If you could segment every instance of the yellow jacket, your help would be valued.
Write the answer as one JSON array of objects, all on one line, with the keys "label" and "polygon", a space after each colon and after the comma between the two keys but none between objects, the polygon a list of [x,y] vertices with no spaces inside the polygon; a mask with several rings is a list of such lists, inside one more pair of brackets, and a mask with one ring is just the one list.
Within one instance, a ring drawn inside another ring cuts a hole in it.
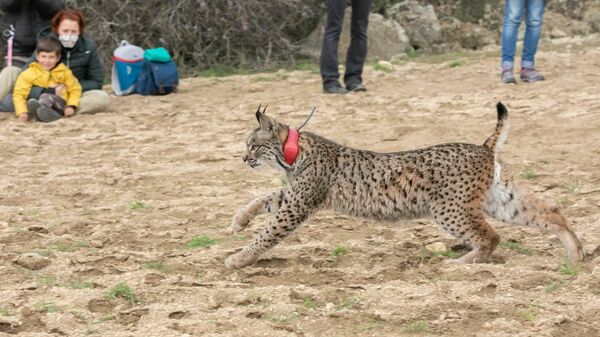
[{"label": "yellow jacket", "polygon": [[69,69],[64,64],[60,63],[50,71],[44,70],[38,62],[32,62],[28,68],[20,73],[16,81],[13,92],[13,99],[16,115],[18,116],[24,113],[28,112],[27,99],[30,93],[32,86],[36,86],[46,88],[56,87],[60,84],[64,84],[66,88],[63,92],[61,97],[66,100],[66,105],[78,107],[82,93],[82,89],[77,79]]}]

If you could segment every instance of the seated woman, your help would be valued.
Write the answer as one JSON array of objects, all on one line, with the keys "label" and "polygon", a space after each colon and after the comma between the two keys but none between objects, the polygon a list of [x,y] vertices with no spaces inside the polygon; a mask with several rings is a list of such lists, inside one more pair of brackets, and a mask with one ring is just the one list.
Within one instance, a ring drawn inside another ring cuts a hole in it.
[{"label": "seated woman", "polygon": [[[52,20],[52,31],[60,39],[62,46],[62,54],[60,62],[65,64],[72,72],[78,80],[82,87],[83,93],[80,100],[80,105],[76,112],[80,114],[91,114],[105,110],[110,103],[110,97],[102,88],[104,77],[104,71],[95,42],[84,36],[85,28],[85,20],[83,15],[80,11],[69,9],[65,9],[56,14]],[[14,107],[12,101],[12,94],[9,94],[0,101],[0,111],[14,112]],[[30,98],[38,98],[43,93],[54,93],[35,86],[30,93]]]}]

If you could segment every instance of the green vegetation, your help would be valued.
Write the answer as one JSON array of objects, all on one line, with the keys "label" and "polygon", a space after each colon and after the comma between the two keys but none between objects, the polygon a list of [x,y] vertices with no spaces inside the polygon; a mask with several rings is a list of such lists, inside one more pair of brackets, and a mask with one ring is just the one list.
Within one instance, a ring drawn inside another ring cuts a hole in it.
[{"label": "green vegetation", "polygon": [[536,178],[537,177],[538,177],[537,173],[531,168],[525,168],[521,175],[524,179],[531,180]]},{"label": "green vegetation", "polygon": [[287,323],[294,320],[298,319],[299,315],[295,312],[290,312],[292,313],[274,314],[270,314],[265,316],[266,319],[275,323]]},{"label": "green vegetation", "polygon": [[319,65],[309,60],[300,60],[302,61],[298,61],[295,65],[295,70],[303,71],[307,71],[313,74],[317,74],[320,72]]},{"label": "green vegetation", "polygon": [[412,321],[404,330],[406,334],[415,334],[424,333],[429,331],[429,325],[427,321],[417,320],[419,321]]},{"label": "green vegetation", "polygon": [[52,302],[36,302],[33,307],[35,311],[42,312],[51,313],[58,312],[62,311],[62,308]]},{"label": "green vegetation", "polygon": [[38,282],[43,285],[48,287],[52,287],[57,285],[58,284],[56,276],[52,275],[39,275],[37,278]]},{"label": "green vegetation", "polygon": [[191,249],[197,248],[200,247],[209,247],[213,245],[217,244],[217,241],[207,236],[199,236],[193,238],[186,244],[186,248]]},{"label": "green vegetation", "polygon": [[393,69],[387,65],[386,65],[382,63],[378,62],[373,65],[373,69],[377,71],[386,72],[384,73],[389,73],[393,71]]},{"label": "green vegetation", "polygon": [[338,246],[331,252],[331,256],[334,257],[336,257],[349,253],[349,249],[346,248],[342,246]]},{"label": "green vegetation", "polygon": [[562,286],[564,282],[562,281],[558,281],[560,282],[553,282],[548,285],[544,288],[544,291],[547,293],[551,293],[553,292]]},{"label": "green vegetation", "polygon": [[303,306],[309,309],[314,309],[316,308],[316,304],[312,298],[306,297],[303,300]]},{"label": "green vegetation", "polygon": [[359,304],[359,299],[354,297],[349,297],[351,298],[347,298],[334,310],[339,311],[341,311],[347,309],[349,309],[353,307],[358,304]]},{"label": "green vegetation", "polygon": [[537,315],[539,311],[540,307],[539,306],[534,304],[530,304],[527,309],[516,311],[516,316],[524,320],[529,321],[533,321]]},{"label": "green vegetation", "polygon": [[572,264],[566,260],[565,260],[561,266],[561,268],[560,272],[562,275],[571,276],[576,276],[579,272],[579,266],[576,264]]},{"label": "green vegetation", "polygon": [[450,69],[451,68],[459,67],[463,65],[462,62],[458,61],[452,61],[449,65]]},{"label": "green vegetation", "polygon": [[112,288],[106,296],[109,299],[115,299],[119,297],[123,298],[127,300],[132,304],[134,304],[137,302],[136,297],[132,289],[125,283],[120,283],[118,284]]},{"label": "green vegetation", "polygon": [[129,209],[132,210],[142,209],[150,207],[151,206],[146,205],[144,202],[140,201],[134,201],[129,204]]},{"label": "green vegetation", "polygon": [[146,268],[149,269],[157,270],[164,273],[168,273],[172,270],[165,265],[163,261],[154,261],[156,262],[151,262],[145,265]]},{"label": "green vegetation", "polygon": [[514,251],[518,253],[523,254],[530,256],[534,255],[533,254],[533,251],[529,248],[522,246],[520,243],[512,241],[502,241],[499,246],[502,248]]},{"label": "green vegetation", "polygon": [[112,315],[104,315],[97,320],[92,323],[95,324],[99,324],[108,321],[113,320],[116,318]]}]

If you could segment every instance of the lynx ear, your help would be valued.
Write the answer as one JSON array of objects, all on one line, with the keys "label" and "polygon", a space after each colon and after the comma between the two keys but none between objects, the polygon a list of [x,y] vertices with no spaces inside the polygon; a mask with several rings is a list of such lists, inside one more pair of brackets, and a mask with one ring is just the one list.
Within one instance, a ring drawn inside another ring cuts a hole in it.
[{"label": "lynx ear", "polygon": [[265,114],[266,108],[267,106],[264,107],[261,113],[260,109],[260,105],[258,110],[257,108],[256,115],[257,119],[260,125],[260,128],[267,131],[271,131],[275,129],[276,125],[276,122]]}]

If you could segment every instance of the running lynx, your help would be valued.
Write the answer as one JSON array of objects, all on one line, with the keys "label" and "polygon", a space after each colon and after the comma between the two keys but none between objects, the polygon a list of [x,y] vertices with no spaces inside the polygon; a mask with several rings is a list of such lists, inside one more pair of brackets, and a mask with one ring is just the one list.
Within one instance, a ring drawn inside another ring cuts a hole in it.
[{"label": "running lynx", "polygon": [[[224,264],[230,268],[240,268],[254,263],[264,252],[273,247],[296,229],[312,214],[321,209],[331,209],[355,216],[390,220],[431,215],[441,228],[471,246],[472,250],[461,257],[449,262],[466,263],[485,261],[500,242],[499,236],[484,218],[484,213],[507,223],[534,227],[555,233],[566,249],[569,260],[575,262],[583,260],[584,256],[580,242],[558,209],[518,189],[509,173],[499,164],[498,153],[508,133],[508,112],[502,103],[497,103],[497,125],[493,134],[481,145],[457,143],[439,145],[405,152],[383,153],[352,149],[308,132],[301,133],[278,122],[258,109],[256,115],[260,126],[247,139],[247,152],[243,159],[252,169],[268,164],[286,172],[288,183],[287,187],[254,199],[235,213],[230,229],[234,233],[244,229],[255,216],[263,212],[273,213],[273,219],[240,251],[228,257]],[[296,138],[298,148],[294,158],[288,158],[287,147],[288,138]]]}]

